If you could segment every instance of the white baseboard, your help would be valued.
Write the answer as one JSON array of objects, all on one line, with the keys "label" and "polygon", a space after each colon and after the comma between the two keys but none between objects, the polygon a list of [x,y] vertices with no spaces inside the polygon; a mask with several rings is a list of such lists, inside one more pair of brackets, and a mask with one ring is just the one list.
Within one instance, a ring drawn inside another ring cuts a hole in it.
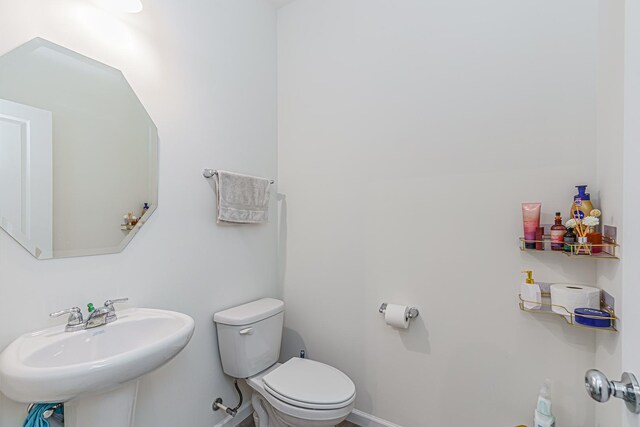
[{"label": "white baseboard", "polygon": [[[354,409],[351,414],[347,418],[347,420],[361,427],[403,427],[399,425],[379,418],[361,411]],[[235,427],[251,415],[253,411],[253,408],[250,402],[245,402],[238,411],[237,415],[235,417],[227,416],[213,427]]]},{"label": "white baseboard", "polygon": [[235,417],[227,416],[213,427],[234,427],[243,421],[252,414],[253,408],[250,401],[243,404],[238,411]]},{"label": "white baseboard", "polygon": [[351,414],[347,418],[347,420],[359,426],[364,427],[402,427],[397,424],[378,418],[374,416],[358,410],[354,409]]}]

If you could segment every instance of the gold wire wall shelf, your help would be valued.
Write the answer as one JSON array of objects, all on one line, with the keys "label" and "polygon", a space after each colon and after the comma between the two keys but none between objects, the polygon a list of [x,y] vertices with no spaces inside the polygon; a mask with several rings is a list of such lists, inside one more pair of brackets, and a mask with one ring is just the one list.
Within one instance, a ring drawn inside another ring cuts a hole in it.
[{"label": "gold wire wall shelf", "polygon": [[[542,291],[542,302],[529,301],[522,298],[520,294],[518,295],[519,299],[519,308],[523,311],[535,314],[553,316],[561,318],[568,324],[575,327],[610,332],[617,332],[617,323],[619,319],[615,314],[613,296],[602,290],[601,305],[600,310],[607,312],[609,317],[592,316],[572,313],[563,306],[557,305],[551,303],[551,296],[548,283],[540,283]],[[586,325],[581,323],[575,318],[580,317],[583,321],[589,319],[600,321],[608,321],[610,327],[598,327]],[[531,307],[540,306],[539,308],[527,308],[527,306]]]},{"label": "gold wire wall shelf", "polygon": [[[520,243],[520,250],[524,252],[549,252],[557,254],[562,254],[571,258],[586,258],[615,260],[620,258],[617,255],[617,249],[620,245],[616,241],[617,231],[616,227],[610,226],[604,226],[602,236],[602,244],[588,243],[584,244],[576,243],[562,245],[569,250],[552,250],[552,244],[550,234],[544,234],[542,240],[528,240],[523,237],[519,237]],[[543,225],[546,232],[550,227],[550,225]],[[535,245],[535,248],[528,248],[526,244]],[[585,244],[589,249],[585,252]]]}]

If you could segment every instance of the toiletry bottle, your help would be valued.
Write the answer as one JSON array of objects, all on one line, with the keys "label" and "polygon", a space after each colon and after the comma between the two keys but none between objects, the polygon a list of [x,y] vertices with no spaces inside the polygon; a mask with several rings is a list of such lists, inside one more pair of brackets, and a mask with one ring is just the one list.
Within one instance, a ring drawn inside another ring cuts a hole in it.
[{"label": "toiletry bottle", "polygon": [[603,238],[602,234],[597,232],[595,232],[587,234],[588,243],[592,244],[591,249],[592,254],[597,254],[602,253],[603,248],[602,243],[603,245]]},{"label": "toiletry bottle", "polygon": [[142,218],[146,212],[147,212],[149,208],[149,204],[145,202],[143,205],[143,208],[139,217],[140,218]]},{"label": "toiletry bottle", "polygon": [[524,249],[536,249],[536,230],[540,225],[540,220],[541,202],[535,203],[522,203],[523,224],[524,232]]},{"label": "toiletry bottle", "polygon": [[534,427],[555,427],[555,416],[552,415],[552,404],[550,398],[550,380],[547,379],[541,389],[538,397],[537,406],[534,415]]},{"label": "toiletry bottle", "polygon": [[560,212],[556,212],[555,220],[555,224],[551,228],[550,234],[551,236],[551,249],[555,251],[562,251],[564,247],[564,237],[567,231],[566,227],[562,223],[562,218]]},{"label": "toiletry bottle", "polygon": [[542,303],[541,290],[539,285],[535,283],[532,276],[533,272],[529,270],[526,270],[521,272],[527,274],[527,277],[524,283],[521,284],[520,297],[523,301],[524,308],[527,310],[537,310],[542,307]]},{"label": "toiletry bottle", "polygon": [[593,206],[590,200],[590,194],[586,192],[587,185],[580,185],[575,187],[578,189],[578,194],[574,196],[574,202],[571,209],[571,218],[577,218],[582,219],[586,216],[590,215],[591,210],[593,210]]},{"label": "toiletry bottle", "polygon": [[576,240],[576,236],[573,232],[573,229],[569,228],[565,234],[564,235],[563,240],[564,248],[563,246],[564,251],[569,253],[573,251],[573,244],[574,246]]},{"label": "toiletry bottle", "polygon": [[536,250],[544,250],[544,227],[537,227],[536,230],[536,234],[535,236],[536,242],[535,244]]}]

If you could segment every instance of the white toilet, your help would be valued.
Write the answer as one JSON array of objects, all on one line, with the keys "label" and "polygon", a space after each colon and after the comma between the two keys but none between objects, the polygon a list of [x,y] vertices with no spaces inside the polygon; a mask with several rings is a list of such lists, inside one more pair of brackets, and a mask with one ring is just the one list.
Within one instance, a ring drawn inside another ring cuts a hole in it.
[{"label": "white toilet", "polygon": [[337,369],[325,364],[307,359],[293,358],[283,364],[277,363],[279,358],[284,314],[284,303],[279,300],[266,298],[225,310],[214,315],[214,320],[216,324],[221,358],[223,369],[226,374],[235,378],[243,378],[253,390],[252,403],[259,421],[259,427],[331,427],[337,425],[347,417],[353,408],[356,395],[355,386],[349,377]]}]

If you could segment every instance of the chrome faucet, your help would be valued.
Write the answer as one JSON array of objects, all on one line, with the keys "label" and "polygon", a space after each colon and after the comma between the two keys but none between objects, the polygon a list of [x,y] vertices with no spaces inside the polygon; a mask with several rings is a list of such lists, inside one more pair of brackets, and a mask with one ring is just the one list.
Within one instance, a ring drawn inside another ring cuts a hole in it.
[{"label": "chrome faucet", "polygon": [[90,305],[90,312],[88,317],[85,323],[84,329],[89,329],[97,327],[102,326],[108,323],[106,319],[108,312],[109,314],[109,309],[106,307],[101,307],[97,309],[93,309],[93,305]]},{"label": "chrome faucet", "polygon": [[93,309],[93,304],[88,305],[89,311],[89,315],[86,321],[83,320],[83,316],[80,308],[76,307],[49,314],[52,317],[57,317],[66,314],[70,314],[65,330],[67,332],[71,332],[86,329],[90,329],[108,324],[117,320],[114,304],[128,301],[128,298],[120,298],[122,299],[109,300],[105,301],[104,306],[97,309]]}]

